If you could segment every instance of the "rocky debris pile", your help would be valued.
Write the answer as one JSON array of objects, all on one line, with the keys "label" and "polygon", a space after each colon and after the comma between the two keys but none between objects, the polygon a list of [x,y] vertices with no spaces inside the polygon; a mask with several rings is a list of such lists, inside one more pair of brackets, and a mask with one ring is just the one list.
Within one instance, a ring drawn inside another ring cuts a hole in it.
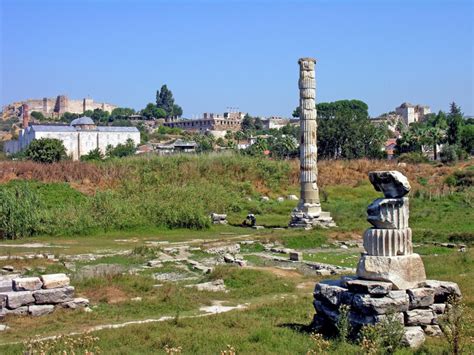
[{"label": "rocky debris pile", "polygon": [[89,305],[89,301],[84,298],[74,298],[74,287],[70,285],[69,277],[64,274],[49,274],[38,277],[19,277],[16,275],[0,277],[0,319],[9,314],[39,316],[51,313],[57,307],[74,309],[79,308],[84,308]]},{"label": "rocky debris pile", "polygon": [[363,325],[375,324],[386,318],[387,314],[395,313],[396,317],[405,327],[405,341],[408,346],[416,347],[424,342],[424,334],[430,336],[443,334],[438,324],[438,317],[445,312],[447,299],[451,295],[460,297],[461,293],[457,283],[428,280],[418,287],[404,290],[394,290],[392,282],[372,281],[346,277],[339,280],[329,280],[318,283],[314,291],[314,306],[317,312],[314,318],[315,327],[334,327],[338,320],[340,306],[345,305],[350,306],[349,321],[354,329],[360,329]]},{"label": "rocky debris pile", "polygon": [[227,214],[221,214],[213,213],[210,215],[211,221],[214,224],[224,224],[222,225],[228,224],[227,219]]}]

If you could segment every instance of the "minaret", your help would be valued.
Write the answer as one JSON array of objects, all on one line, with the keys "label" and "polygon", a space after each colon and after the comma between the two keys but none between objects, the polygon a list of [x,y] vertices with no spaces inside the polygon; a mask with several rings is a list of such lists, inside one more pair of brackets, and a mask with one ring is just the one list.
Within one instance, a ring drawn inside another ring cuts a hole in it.
[{"label": "minaret", "polygon": [[300,68],[299,84],[300,100],[300,201],[298,205],[292,213],[290,227],[301,227],[310,228],[314,225],[331,226],[335,226],[329,213],[321,211],[319,195],[319,190],[317,184],[318,173],[317,166],[317,115],[315,97],[316,99],[316,89],[315,68],[316,60],[312,58],[302,58],[298,61]]},{"label": "minaret", "polygon": [[28,128],[29,124],[29,107],[26,103],[22,105],[22,128],[24,129]]}]

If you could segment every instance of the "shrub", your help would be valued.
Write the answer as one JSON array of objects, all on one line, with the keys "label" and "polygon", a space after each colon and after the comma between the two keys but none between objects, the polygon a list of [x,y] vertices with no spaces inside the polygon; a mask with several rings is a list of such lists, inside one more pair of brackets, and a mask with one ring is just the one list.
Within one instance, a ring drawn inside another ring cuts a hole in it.
[{"label": "shrub", "polygon": [[106,156],[111,158],[118,157],[118,158],[130,156],[135,154],[136,150],[136,148],[134,142],[130,139],[129,138],[125,144],[118,144],[117,146],[113,147],[109,145],[106,149]]},{"label": "shrub", "polygon": [[459,233],[453,233],[449,234],[448,240],[451,242],[460,243],[473,244],[474,242],[474,232],[461,232]]},{"label": "shrub", "polygon": [[58,139],[48,138],[43,138],[39,139],[34,139],[30,144],[26,150],[25,154],[26,158],[40,163],[52,163],[57,162],[67,157],[65,148],[62,141]]},{"label": "shrub", "polygon": [[40,227],[39,204],[38,196],[29,188],[27,184],[20,184],[12,188],[4,186],[0,189],[0,237],[10,239],[16,239],[30,236],[36,233]]},{"label": "shrub", "polygon": [[429,163],[429,160],[426,156],[419,152],[408,152],[410,153],[405,153],[400,155],[398,159],[399,162],[402,162],[412,164]]},{"label": "shrub", "polygon": [[81,156],[81,161],[100,161],[104,159],[104,155],[102,153],[99,148],[96,148],[88,153],[88,154]]},{"label": "shrub", "polygon": [[366,353],[371,354],[376,354],[383,348],[388,353],[394,353],[399,348],[400,348],[404,333],[404,325],[399,320],[396,313],[392,312],[387,314],[384,320],[374,325],[367,325],[361,328],[359,335],[359,343]]},{"label": "shrub", "polygon": [[440,158],[442,163],[445,164],[449,164],[454,163],[458,160],[457,147],[453,145],[445,145],[441,151],[440,154]]},{"label": "shrub", "polygon": [[458,296],[450,296],[447,303],[446,312],[439,319],[439,325],[445,336],[449,346],[450,352],[455,355],[462,353],[465,340],[465,327],[469,322],[465,313],[465,307]]},{"label": "shrub", "polygon": [[351,326],[349,320],[349,315],[350,307],[347,305],[341,305],[339,308],[339,317],[337,322],[336,327],[338,331],[338,335],[339,341],[344,342],[346,342],[350,333],[351,329]]},{"label": "shrub", "polygon": [[474,171],[472,170],[458,170],[453,173],[453,174],[446,177],[445,182],[448,186],[457,187],[461,187],[461,188],[474,186]]}]

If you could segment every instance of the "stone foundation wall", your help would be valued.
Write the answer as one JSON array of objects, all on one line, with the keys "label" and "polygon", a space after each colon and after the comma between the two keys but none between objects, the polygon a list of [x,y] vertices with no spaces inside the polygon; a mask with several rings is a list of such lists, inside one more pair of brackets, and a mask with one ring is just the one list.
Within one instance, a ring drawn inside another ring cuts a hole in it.
[{"label": "stone foundation wall", "polygon": [[440,281],[428,280],[418,287],[405,290],[394,290],[392,284],[387,282],[363,280],[350,277],[344,277],[339,280],[331,280],[323,281],[317,284],[314,291],[314,306],[317,312],[314,319],[314,324],[323,327],[334,327],[339,318],[339,308],[343,305],[349,306],[349,320],[353,328],[357,330],[363,326],[377,323],[386,318],[388,313],[395,313],[398,319],[405,327],[407,345],[415,346],[420,344],[410,344],[410,339],[418,339],[419,342],[423,343],[425,334],[430,336],[442,334],[441,330],[438,324],[438,317],[445,312],[447,299],[450,295],[461,296],[460,289],[456,283]]},{"label": "stone foundation wall", "polygon": [[70,285],[70,279],[64,274],[50,274],[37,277],[20,277],[17,275],[12,275],[0,276],[0,321],[7,315],[24,315],[39,316],[51,313],[58,307],[74,309],[87,307],[90,303],[86,298],[74,298],[74,287]]}]

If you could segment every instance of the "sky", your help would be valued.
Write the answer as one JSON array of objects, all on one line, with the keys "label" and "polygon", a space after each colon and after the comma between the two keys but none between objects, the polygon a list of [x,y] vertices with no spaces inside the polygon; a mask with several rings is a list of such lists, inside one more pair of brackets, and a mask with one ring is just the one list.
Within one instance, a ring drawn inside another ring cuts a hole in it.
[{"label": "sky", "polygon": [[450,102],[455,101],[467,115],[474,115],[473,29],[474,0],[353,0],[285,0],[227,0],[162,1],[137,0],[0,0],[1,37],[0,58],[1,76],[0,105],[29,98],[54,97],[63,93],[74,99],[87,97],[139,110],[155,100],[156,90],[165,84],[172,90],[176,103],[182,106],[185,117],[192,118],[207,112],[225,112],[227,107],[236,107],[253,115],[289,117],[298,103],[298,57],[316,57],[317,103],[346,99],[358,99],[367,103],[372,117],[390,111],[405,101],[430,106],[433,111],[448,110]]}]

